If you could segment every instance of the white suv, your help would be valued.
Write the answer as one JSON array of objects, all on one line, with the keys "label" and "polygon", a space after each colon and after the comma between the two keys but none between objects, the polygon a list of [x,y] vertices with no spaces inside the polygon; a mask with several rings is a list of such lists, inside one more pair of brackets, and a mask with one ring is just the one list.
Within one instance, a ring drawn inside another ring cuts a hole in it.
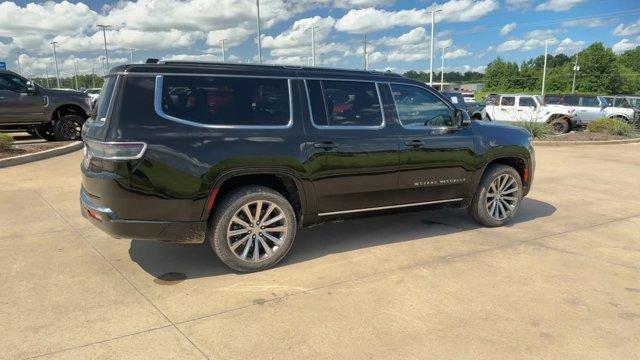
[{"label": "white suv", "polygon": [[520,94],[491,94],[487,96],[485,109],[483,111],[483,118],[492,121],[517,122],[545,122],[552,125],[554,133],[558,134],[568,132],[573,127],[580,124],[578,118],[574,115],[574,110],[564,106],[558,105],[546,105],[540,96]]},{"label": "white suv", "polygon": [[616,107],[611,106],[603,96],[587,95],[551,95],[545,97],[545,102],[549,104],[559,104],[573,109],[583,125],[600,118],[618,118],[627,121],[635,121],[637,116],[636,112],[632,108]]}]

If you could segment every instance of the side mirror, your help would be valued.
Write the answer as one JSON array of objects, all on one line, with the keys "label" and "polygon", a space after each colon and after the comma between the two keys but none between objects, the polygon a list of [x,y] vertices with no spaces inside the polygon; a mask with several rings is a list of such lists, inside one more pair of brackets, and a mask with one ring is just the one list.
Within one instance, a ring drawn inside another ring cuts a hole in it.
[{"label": "side mirror", "polygon": [[32,95],[36,94],[37,92],[37,90],[35,84],[34,85],[33,81],[28,81],[26,84],[26,93]]},{"label": "side mirror", "polygon": [[454,126],[459,127],[466,126],[470,124],[471,120],[467,112],[460,109],[455,109],[454,112],[453,116]]}]

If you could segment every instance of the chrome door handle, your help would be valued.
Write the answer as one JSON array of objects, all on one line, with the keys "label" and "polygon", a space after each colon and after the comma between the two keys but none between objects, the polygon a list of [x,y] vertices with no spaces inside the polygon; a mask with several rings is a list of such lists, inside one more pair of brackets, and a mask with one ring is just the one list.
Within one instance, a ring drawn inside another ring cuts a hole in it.
[{"label": "chrome door handle", "polygon": [[312,145],[316,148],[321,148],[325,150],[336,148],[337,146],[334,142],[330,141],[325,141],[321,142],[315,143]]},{"label": "chrome door handle", "polygon": [[424,141],[420,140],[409,140],[404,142],[406,146],[415,147],[420,147],[424,145]]}]

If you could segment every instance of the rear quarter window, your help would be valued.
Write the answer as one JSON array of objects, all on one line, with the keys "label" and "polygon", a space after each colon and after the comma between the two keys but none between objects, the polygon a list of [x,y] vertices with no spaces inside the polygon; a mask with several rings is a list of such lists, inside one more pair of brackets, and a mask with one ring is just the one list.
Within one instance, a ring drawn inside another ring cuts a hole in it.
[{"label": "rear quarter window", "polygon": [[161,83],[157,85],[160,92],[160,110],[164,116],[172,120],[213,127],[238,126],[283,127],[291,124],[289,85],[287,79],[214,76],[189,76],[173,75],[162,77]]},{"label": "rear quarter window", "polygon": [[109,76],[105,80],[96,104],[95,119],[99,121],[105,121],[106,119],[116,83],[117,77],[113,76]]}]

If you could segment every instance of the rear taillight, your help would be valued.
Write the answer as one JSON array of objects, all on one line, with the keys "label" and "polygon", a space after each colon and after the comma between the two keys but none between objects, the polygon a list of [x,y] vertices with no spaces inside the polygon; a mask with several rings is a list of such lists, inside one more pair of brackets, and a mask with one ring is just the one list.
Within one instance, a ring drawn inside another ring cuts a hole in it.
[{"label": "rear taillight", "polygon": [[142,142],[101,142],[89,140],[85,140],[85,153],[87,158],[95,158],[109,160],[134,160],[142,157],[147,147],[147,144]]}]

